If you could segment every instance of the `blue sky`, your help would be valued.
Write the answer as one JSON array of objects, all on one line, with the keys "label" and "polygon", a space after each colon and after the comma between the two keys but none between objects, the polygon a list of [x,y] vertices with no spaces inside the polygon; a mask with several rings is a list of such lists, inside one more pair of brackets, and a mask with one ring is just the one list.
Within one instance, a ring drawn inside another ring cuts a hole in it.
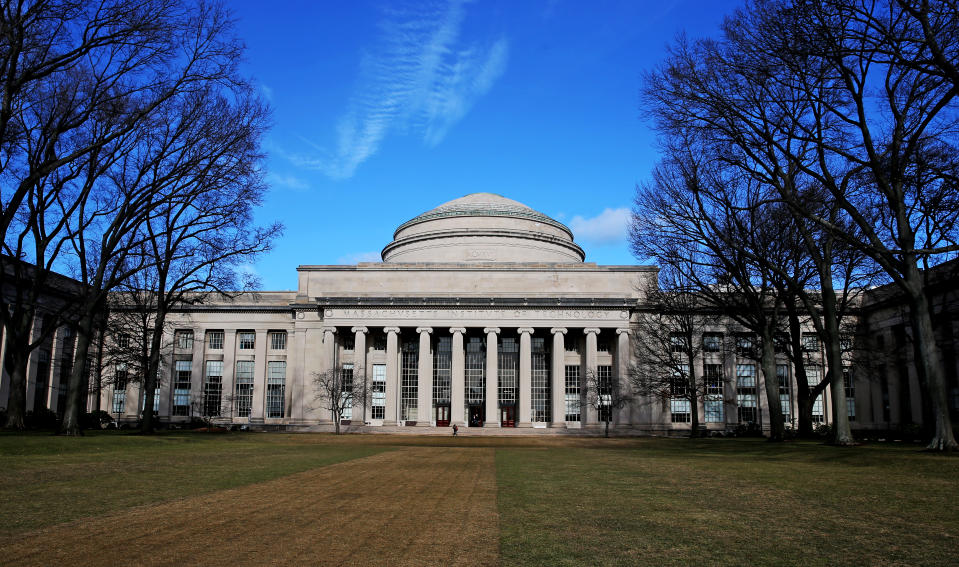
[{"label": "blue sky", "polygon": [[626,247],[624,227],[635,185],[645,180],[656,160],[655,137],[641,115],[639,96],[642,73],[663,59],[666,47],[680,32],[692,37],[715,36],[723,17],[737,6],[738,1],[520,1],[348,2],[235,0],[229,3],[237,18],[238,33],[248,45],[243,71],[254,78],[273,108],[273,126],[265,141],[270,192],[258,215],[259,223],[279,219],[287,229],[272,251],[249,268],[260,274],[263,290],[295,289],[297,264],[340,264],[379,260],[380,249],[391,241],[394,228],[413,216],[468,193],[490,191],[518,200],[569,225],[592,263],[635,264]]}]

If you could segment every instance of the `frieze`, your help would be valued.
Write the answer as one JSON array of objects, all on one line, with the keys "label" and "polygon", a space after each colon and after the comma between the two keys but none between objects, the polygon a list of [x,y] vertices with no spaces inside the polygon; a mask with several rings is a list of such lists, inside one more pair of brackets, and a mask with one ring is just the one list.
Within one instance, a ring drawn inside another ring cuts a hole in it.
[{"label": "frieze", "polygon": [[605,309],[468,309],[366,308],[336,308],[323,310],[325,319],[374,320],[387,319],[410,320],[482,320],[509,319],[520,320],[541,319],[627,321],[630,315],[627,310]]}]

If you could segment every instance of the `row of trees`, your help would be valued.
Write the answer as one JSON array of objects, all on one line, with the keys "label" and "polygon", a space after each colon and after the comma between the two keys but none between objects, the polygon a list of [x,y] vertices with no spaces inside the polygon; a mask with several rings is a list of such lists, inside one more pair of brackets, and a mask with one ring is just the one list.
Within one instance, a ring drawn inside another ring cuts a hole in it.
[{"label": "row of trees", "polygon": [[[889,0],[866,2],[855,0],[752,0],[725,20],[720,39],[676,40],[663,64],[646,74],[642,101],[659,134],[662,156],[648,184],[638,187],[629,239],[635,256],[654,259],[661,265],[665,290],[674,298],[686,296],[711,307],[758,336],[773,439],[782,439],[784,428],[775,376],[775,338],[783,329],[797,331],[801,313],[824,340],[827,371],[824,382],[831,390],[835,444],[851,443],[842,378],[843,323],[858,300],[858,289],[892,281],[906,299],[917,371],[934,416],[935,428],[929,447],[940,451],[957,449],[949,413],[943,359],[935,340],[927,278],[930,268],[956,256],[959,158],[956,145],[959,43],[959,10],[955,1]],[[807,392],[799,363],[799,396]],[[793,352],[800,352],[797,332],[792,332]]]},{"label": "row of trees", "polygon": [[[48,340],[60,324],[74,328],[77,342],[60,432],[78,435],[80,414],[84,411],[91,346],[112,299],[120,310],[139,313],[140,336],[148,337],[135,368],[146,393],[146,407],[152,406],[166,315],[178,301],[202,301],[204,293],[243,286],[237,266],[267,249],[280,226],[253,226],[252,211],[264,194],[260,141],[268,122],[269,110],[237,68],[243,52],[228,12],[218,3],[201,0],[42,0],[5,2],[0,10],[0,227],[4,241],[0,262],[0,320],[9,341],[5,363],[12,380],[6,427],[24,427],[27,363],[31,351]],[[65,272],[80,283],[61,304],[48,299],[57,271]],[[58,324],[34,325],[40,311],[55,319]],[[144,429],[152,429],[152,412],[144,412]]]}]

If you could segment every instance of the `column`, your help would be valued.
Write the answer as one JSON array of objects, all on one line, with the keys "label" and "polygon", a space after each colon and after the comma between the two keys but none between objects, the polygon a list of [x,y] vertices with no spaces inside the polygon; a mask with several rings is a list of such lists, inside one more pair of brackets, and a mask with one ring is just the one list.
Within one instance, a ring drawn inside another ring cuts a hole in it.
[{"label": "column", "polygon": [[354,391],[356,395],[353,401],[352,416],[351,421],[364,423],[368,420],[370,401],[369,378],[366,373],[367,359],[366,339],[367,327],[352,327],[350,331],[354,333]]},{"label": "column", "polygon": [[432,421],[433,362],[430,336],[433,329],[429,327],[420,327],[415,330],[419,335],[418,374],[417,426],[430,426]]},{"label": "column", "polygon": [[[583,330],[586,337],[586,353],[585,357],[586,365],[586,371],[583,377],[585,380],[589,375],[594,385],[596,384],[597,360],[597,341],[599,330],[598,328],[587,328]],[[598,414],[597,409],[588,403],[584,403],[581,412],[581,418],[584,424],[598,424]]]},{"label": "column", "polygon": [[[255,335],[254,352],[254,374],[253,395],[251,411],[251,418],[257,418],[261,419],[266,418],[265,404],[267,375],[267,344],[269,337],[267,331],[263,330],[257,330]],[[235,394],[236,390],[235,381],[235,367],[229,394]],[[283,416],[288,415],[286,407]]]},{"label": "column", "polygon": [[456,424],[461,426],[465,426],[465,364],[464,341],[465,328],[449,328],[452,335],[452,370],[451,405],[451,425]]},{"label": "column", "polygon": [[[622,389],[627,387],[629,375],[629,363],[631,355],[629,340],[629,328],[616,329],[617,337],[616,362],[616,387]],[[618,416],[613,416],[617,424],[632,424],[632,408],[634,402],[628,404],[619,409]]]},{"label": "column", "polygon": [[519,328],[520,342],[519,379],[517,397],[518,407],[518,427],[531,427],[531,334],[535,331],[531,328]]},{"label": "column", "polygon": [[387,327],[383,329],[387,336],[386,367],[386,400],[385,417],[383,421],[384,425],[397,425],[398,409],[399,385],[398,334],[400,330],[398,327]]},{"label": "column", "polygon": [[485,328],[484,331],[487,337],[486,346],[486,390],[485,394],[486,406],[486,414],[484,423],[484,427],[491,428],[499,427],[500,423],[498,407],[498,338],[499,328]]},{"label": "column", "polygon": [[552,427],[565,427],[565,335],[567,332],[567,328],[553,328],[549,331],[553,334],[552,357],[552,383],[551,387],[552,391]]}]

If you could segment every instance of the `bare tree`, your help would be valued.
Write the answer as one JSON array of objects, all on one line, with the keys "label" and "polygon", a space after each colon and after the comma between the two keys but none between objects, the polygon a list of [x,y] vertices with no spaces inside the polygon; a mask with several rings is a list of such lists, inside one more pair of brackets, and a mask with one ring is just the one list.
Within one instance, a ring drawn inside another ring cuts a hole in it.
[{"label": "bare tree", "polygon": [[632,403],[635,398],[635,394],[628,380],[618,379],[610,373],[606,374],[598,371],[600,369],[587,368],[584,379],[585,401],[588,406],[596,410],[599,421],[604,423],[604,436],[608,438],[610,425],[616,412]]},{"label": "bare tree", "polygon": [[314,401],[318,408],[328,411],[333,421],[336,434],[340,434],[341,424],[347,411],[361,411],[371,394],[371,387],[359,368],[359,374],[354,374],[354,369],[332,368],[322,372],[317,371],[312,374],[315,393]]}]

